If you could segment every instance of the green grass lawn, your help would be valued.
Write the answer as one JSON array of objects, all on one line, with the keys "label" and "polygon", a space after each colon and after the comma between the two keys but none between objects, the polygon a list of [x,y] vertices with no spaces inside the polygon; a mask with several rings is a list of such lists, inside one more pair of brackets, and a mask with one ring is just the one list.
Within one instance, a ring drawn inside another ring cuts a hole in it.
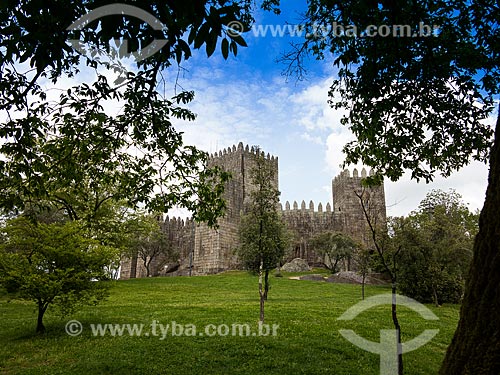
[{"label": "green grass lawn", "polygon": [[[392,329],[390,306],[381,306],[365,311],[352,321],[340,321],[336,320],[344,311],[361,300],[360,286],[291,280],[287,278],[271,278],[271,288],[266,308],[266,323],[279,325],[276,336],[215,337],[200,336],[207,324],[249,324],[256,333],[259,313],[257,278],[242,272],[232,272],[214,276],[198,277],[149,278],[117,282],[106,301],[95,307],[85,307],[65,319],[48,311],[45,321],[48,333],[38,336],[34,334],[36,315],[35,304],[0,297],[0,373],[5,374],[229,374],[379,374],[379,357],[355,347],[339,334],[338,329],[352,329],[361,336],[373,341],[379,341],[379,329]],[[419,349],[404,355],[405,374],[436,374],[458,321],[459,305],[447,305],[439,308],[427,306],[439,317],[439,321],[427,321],[411,310],[400,308],[399,313],[404,341],[408,341],[426,329],[440,329],[439,334],[429,343]],[[90,324],[144,324],[143,336],[92,336]],[[150,325],[154,320],[162,324],[195,324],[197,329],[197,336],[173,336],[169,333],[164,339],[151,333]],[[65,323],[73,318],[83,323],[83,333],[75,338],[65,333]],[[390,292],[389,288],[368,286],[366,292],[368,296]]]}]

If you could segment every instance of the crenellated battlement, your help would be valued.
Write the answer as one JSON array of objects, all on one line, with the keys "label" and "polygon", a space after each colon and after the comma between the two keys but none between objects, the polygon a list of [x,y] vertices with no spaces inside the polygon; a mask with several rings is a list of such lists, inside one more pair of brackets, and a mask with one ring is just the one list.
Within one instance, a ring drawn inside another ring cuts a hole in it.
[{"label": "crenellated battlement", "polygon": [[168,214],[164,220],[160,220],[160,222],[171,227],[184,228],[188,227],[189,228],[193,227],[194,222],[192,218],[188,218],[184,219],[175,217],[170,218]]},{"label": "crenellated battlement", "polygon": [[[240,156],[244,154],[256,156],[258,155],[258,148],[254,146],[245,145],[241,142],[236,146],[235,144],[231,147],[225,148],[209,155],[210,159],[223,159],[227,157],[231,158],[235,156]],[[267,155],[262,151],[260,151],[261,155],[266,159],[276,163],[278,162],[278,157],[276,157],[267,153]]]},{"label": "crenellated battlement", "polygon": [[370,169],[369,173],[365,168],[361,168],[361,172],[360,173],[356,167],[352,171],[352,176],[351,173],[348,169],[345,169],[338,174],[334,179],[334,182],[343,180],[348,179],[358,179],[365,178],[369,176],[373,176],[375,173],[373,169]]},{"label": "crenellated battlement", "polygon": [[323,204],[320,202],[317,207],[317,210],[315,210],[315,205],[313,201],[312,200],[310,201],[308,206],[306,206],[306,202],[304,200],[301,202],[300,209],[298,204],[295,200],[293,203],[293,206],[291,206],[289,201],[285,202],[284,209],[282,204],[280,203],[279,207],[280,211],[284,212],[287,211],[298,211],[317,212],[319,213],[326,212],[328,213],[332,211],[331,204],[328,202],[325,207],[325,212],[323,209]]},{"label": "crenellated battlement", "polygon": [[[220,218],[218,230],[209,227],[205,224],[196,224],[192,218],[184,219],[176,217],[159,217],[159,222],[167,239],[179,255],[176,274],[210,274],[241,267],[236,253],[239,243],[239,227],[242,213],[252,197],[252,193],[257,188],[251,179],[252,171],[257,164],[257,156],[263,156],[274,175],[273,183],[278,190],[278,157],[265,153],[256,146],[245,145],[241,143],[218,151],[209,155],[208,166],[217,166],[231,174],[231,179],[226,183],[223,197],[226,202],[227,209],[224,216]],[[293,238],[290,250],[290,258],[300,257],[307,260],[311,266],[321,264],[324,260],[319,257],[311,241],[317,234],[327,232],[341,232],[370,247],[371,237],[367,236],[365,217],[357,193],[364,188],[361,180],[376,173],[372,170],[354,168],[352,171],[345,169],[332,179],[332,201],[325,204],[320,202],[316,205],[311,199],[307,204],[305,200],[281,203],[278,208],[285,223]],[[383,185],[366,188],[372,207],[377,207],[380,218],[385,219],[385,199]],[[136,257],[125,261],[122,265],[121,278],[145,277],[144,268]],[[164,260],[158,259],[153,262],[155,276],[165,271]],[[349,263],[345,267],[349,269]]]}]

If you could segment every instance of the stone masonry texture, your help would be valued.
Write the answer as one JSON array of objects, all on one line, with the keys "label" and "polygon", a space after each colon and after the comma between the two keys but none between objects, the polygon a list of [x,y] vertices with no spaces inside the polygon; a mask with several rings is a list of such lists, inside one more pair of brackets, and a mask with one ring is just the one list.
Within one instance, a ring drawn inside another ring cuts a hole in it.
[{"label": "stone masonry texture", "polygon": [[[254,166],[258,153],[264,156],[267,163],[271,164],[275,174],[274,184],[278,189],[278,158],[251,147],[240,144],[210,155],[208,167],[217,165],[232,175],[225,188],[224,196],[227,206],[225,216],[219,219],[219,227],[216,231],[205,224],[196,224],[190,219],[183,220],[169,217],[160,220],[161,228],[179,255],[178,263],[179,267],[178,274],[188,274],[190,266],[192,275],[206,275],[239,268],[236,252],[239,244],[238,230],[243,209],[254,187],[251,182],[250,172]],[[294,242],[289,253],[290,259],[297,258],[305,259],[310,265],[319,265],[322,261],[310,245],[311,237],[326,231],[341,232],[350,236],[366,246],[371,246],[371,240],[367,230],[367,223],[357,194],[363,193],[363,197],[369,197],[369,209],[378,222],[385,222],[386,216],[384,185],[368,188],[362,187],[362,179],[368,176],[366,170],[362,169],[360,173],[355,169],[351,172],[346,169],[332,180],[332,202],[315,205],[311,200],[307,205],[304,199],[299,206],[296,201],[291,205],[287,201],[280,209],[287,226],[294,234]],[[143,277],[147,274],[141,261],[135,258],[123,260],[121,267],[120,279]],[[166,260],[159,258],[152,261],[152,276],[165,274]],[[348,270],[352,267],[346,262],[344,268]]]}]

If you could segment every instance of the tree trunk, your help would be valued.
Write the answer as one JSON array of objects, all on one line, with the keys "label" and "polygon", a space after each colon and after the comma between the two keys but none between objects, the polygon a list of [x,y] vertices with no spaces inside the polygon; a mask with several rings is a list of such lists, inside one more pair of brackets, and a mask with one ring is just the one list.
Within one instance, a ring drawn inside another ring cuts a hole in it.
[{"label": "tree trunk", "polygon": [[396,260],[398,255],[401,250],[401,245],[398,249],[392,256],[393,265],[392,269],[385,260],[383,247],[380,246],[380,242],[378,241],[376,229],[372,223],[371,218],[366,209],[365,203],[363,199],[364,189],[363,193],[359,194],[355,191],[356,196],[359,198],[362,209],[371,233],[374,245],[385,270],[391,275],[391,279],[392,289],[391,287],[392,297],[391,310],[393,323],[396,331],[397,359],[397,367],[398,375],[403,375],[403,362],[401,338],[401,331],[399,322],[397,316],[397,303],[396,299],[397,285]]},{"label": "tree trunk", "polygon": [[42,301],[38,301],[37,303],[38,307],[38,313],[37,322],[36,333],[44,333],[45,331],[45,327],[43,323],[43,317],[47,307]]},{"label": "tree trunk", "polygon": [[264,323],[264,306],[265,298],[263,287],[263,260],[261,259],[259,267],[259,285],[260,305],[260,322]]},{"label": "tree trunk", "polygon": [[461,308],[458,326],[440,370],[440,374],[500,374],[500,321],[499,317],[500,305],[500,294],[499,290],[500,280],[500,218],[499,214],[500,202],[500,107],[495,133],[495,142],[490,154],[490,168],[485,202],[479,220],[479,231],[474,242],[474,254],[466,285],[464,298]]},{"label": "tree trunk", "polygon": [[397,307],[396,294],[397,288],[395,280],[393,280],[391,289],[392,295],[392,299],[391,310],[393,323],[396,331],[397,339],[397,344],[398,364],[397,362],[398,370],[398,375],[403,375],[403,362],[401,338],[401,330],[399,322],[397,316]]},{"label": "tree trunk", "polygon": [[266,269],[265,271],[264,280],[264,300],[267,301],[268,294],[269,288],[269,270]]},{"label": "tree trunk", "polygon": [[362,300],[366,299],[365,298],[365,284],[366,274],[363,273],[362,278]]},{"label": "tree trunk", "polygon": [[150,277],[150,271],[151,257],[145,256],[143,259],[143,263],[146,270],[146,277]]},{"label": "tree trunk", "polygon": [[433,297],[434,303],[436,307],[439,307],[439,301],[436,288],[434,283],[432,283],[432,287]]},{"label": "tree trunk", "polygon": [[[265,293],[263,289],[263,278],[264,258],[262,246],[263,226],[263,220],[261,219],[259,225],[259,237],[258,248],[260,256],[259,273],[259,284],[260,306],[260,322],[264,323],[264,311]],[[261,211],[261,218],[262,218],[263,214]]]},{"label": "tree trunk", "polygon": [[331,269],[332,274],[335,274],[337,271],[337,265],[339,260],[336,257],[335,261],[332,266],[332,271]]}]

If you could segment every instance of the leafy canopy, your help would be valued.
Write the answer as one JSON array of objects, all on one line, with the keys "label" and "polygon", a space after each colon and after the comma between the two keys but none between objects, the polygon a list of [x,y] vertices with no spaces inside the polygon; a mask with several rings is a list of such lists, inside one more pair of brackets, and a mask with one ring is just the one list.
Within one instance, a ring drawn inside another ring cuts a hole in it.
[{"label": "leafy canopy", "polygon": [[338,271],[339,262],[352,256],[361,246],[358,244],[351,238],[345,234],[332,232],[323,232],[325,233],[320,233],[311,239],[311,245],[322,258],[325,266],[333,273]]},{"label": "leafy canopy", "polygon": [[433,189],[419,205],[419,209],[409,215],[395,233],[396,240],[402,244],[399,265],[399,287],[404,294],[423,302],[433,302],[437,305],[447,302],[452,303],[459,303],[464,293],[465,281],[472,257],[474,239],[478,231],[478,216],[471,213],[461,199],[460,195],[453,190],[448,192]]},{"label": "leafy canopy", "polygon": [[[305,55],[310,53],[320,60],[332,53],[337,74],[329,93],[332,107],[347,109],[347,114],[341,121],[352,130],[357,139],[345,146],[346,163],[361,162],[378,170],[380,174],[396,180],[408,169],[414,178],[430,181],[438,171],[446,176],[468,163],[470,159],[486,161],[491,147],[493,130],[484,121],[493,110],[493,97],[499,93],[500,85],[498,27],[500,12],[497,2],[493,0],[467,1],[405,1],[385,2],[325,0],[310,0],[304,18],[308,34],[307,39],[283,57],[290,65],[289,73],[298,70]],[[362,33],[371,25],[389,27],[390,35],[368,37]],[[337,30],[348,26],[357,29],[357,37]],[[430,27],[429,35],[418,33],[423,24]],[[410,37],[400,33],[407,27],[411,28]]]},{"label": "leafy canopy", "polygon": [[[214,53],[219,41],[223,57],[227,58],[230,52],[236,55],[238,45],[245,46],[243,38],[229,29],[230,23],[236,21],[248,27],[252,21],[250,1],[201,0],[185,2],[168,1],[161,4],[151,0],[133,4],[154,17],[165,27],[156,31],[139,19],[120,14],[103,17],[89,23],[77,33],[67,29],[74,21],[107,3],[100,1],[76,1],[58,0],[45,2],[8,1],[0,10],[0,30],[3,36],[0,40],[0,188],[0,207],[7,212],[23,211],[27,205],[49,201],[64,206],[68,216],[75,220],[72,201],[76,199],[98,206],[107,199],[126,201],[131,206],[144,206],[151,210],[165,211],[176,204],[186,206],[196,219],[214,225],[224,209],[221,193],[228,175],[216,168],[206,169],[207,154],[192,146],[183,145],[182,134],[173,127],[173,119],[194,120],[195,115],[184,107],[194,98],[193,92],[181,92],[170,98],[160,95],[158,83],[163,70],[191,58],[192,50],[204,47],[208,57]],[[117,42],[118,57],[122,56],[126,45],[133,51],[146,46],[155,38],[167,41],[160,51],[138,62],[132,73],[116,60],[107,60],[93,50],[82,56],[69,43],[69,39],[78,39],[104,53],[111,41]],[[83,63],[95,71],[96,81],[82,83],[63,91],[57,99],[48,98],[42,83],[50,81],[57,86],[66,77],[77,77]],[[104,109],[109,102],[120,103],[122,109],[114,116]],[[106,78],[112,73],[119,73],[119,80],[112,84]]]},{"label": "leafy canopy", "polygon": [[34,222],[25,217],[11,219],[1,228],[3,241],[0,245],[0,284],[9,292],[20,298],[35,302],[38,306],[39,314],[38,332],[44,332],[42,320],[45,312],[49,306],[53,305],[58,307],[62,313],[67,313],[73,310],[78,304],[87,303],[96,303],[107,295],[107,284],[96,281],[108,280],[108,275],[105,269],[114,253],[110,248],[100,245],[97,241],[89,239],[82,234],[83,228],[76,222],[55,223],[47,224]]},{"label": "leafy canopy", "polygon": [[[127,248],[126,253],[128,257],[138,257],[143,263],[146,270],[146,276],[156,276],[156,271],[167,262],[177,260],[178,254],[169,240],[166,234],[162,229],[159,217],[141,212],[135,212],[124,224],[127,240]],[[153,270],[150,265],[154,262],[158,263],[157,270]]]}]

